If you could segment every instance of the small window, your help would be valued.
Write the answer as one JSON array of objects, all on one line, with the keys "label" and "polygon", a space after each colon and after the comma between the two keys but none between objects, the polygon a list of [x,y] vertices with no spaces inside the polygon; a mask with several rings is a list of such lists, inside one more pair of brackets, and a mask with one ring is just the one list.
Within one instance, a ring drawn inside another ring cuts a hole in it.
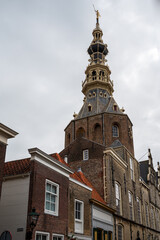
[{"label": "small window", "polygon": [[43,232],[37,232],[36,230],[35,236],[36,234],[36,238],[34,239],[39,240],[49,240],[49,233]]},{"label": "small window", "polygon": [[67,164],[68,162],[68,156],[66,154],[64,157],[64,160]]},{"label": "small window", "polygon": [[88,160],[89,158],[89,150],[87,149],[85,150],[83,150],[83,160]]},{"label": "small window", "polygon": [[45,201],[45,213],[47,213],[53,215],[58,216],[59,199],[59,185],[55,183],[48,180],[46,180]]},{"label": "small window", "polygon": [[112,136],[114,137],[118,137],[119,135],[119,130],[117,125],[113,125],[112,128]]},{"label": "small window", "polygon": [[53,234],[53,240],[64,240],[64,235]]},{"label": "small window", "polygon": [[118,224],[118,240],[123,240],[123,226],[120,224]]},{"label": "small window", "polygon": [[132,180],[134,180],[134,163],[132,158],[130,158],[130,175]]},{"label": "small window", "polygon": [[84,217],[84,203],[82,201],[76,200],[75,201],[75,232],[78,233],[83,233]]},{"label": "small window", "polygon": [[88,111],[91,112],[92,111],[92,107],[89,103],[88,107]]},{"label": "small window", "polygon": [[116,181],[115,185],[115,189],[116,203],[116,209],[118,214],[121,214],[121,187]]},{"label": "small window", "polygon": [[118,108],[116,104],[113,105],[113,110],[116,111],[118,110]]},{"label": "small window", "polygon": [[129,191],[128,191],[129,205],[129,211],[130,219],[133,220],[134,220],[133,207],[133,194]]},{"label": "small window", "polygon": [[137,215],[138,219],[137,219],[139,224],[141,224],[141,204],[139,199],[137,196]]}]

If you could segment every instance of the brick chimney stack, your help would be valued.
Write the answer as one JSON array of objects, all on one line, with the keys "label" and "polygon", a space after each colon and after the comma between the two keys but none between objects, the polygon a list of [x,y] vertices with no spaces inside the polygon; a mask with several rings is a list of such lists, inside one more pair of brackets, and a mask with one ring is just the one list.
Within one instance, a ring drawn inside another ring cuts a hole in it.
[{"label": "brick chimney stack", "polygon": [[4,125],[0,123],[0,198],[1,196],[1,192],[3,177],[4,164],[5,160],[6,150],[8,139],[13,138],[18,134],[18,133]]}]

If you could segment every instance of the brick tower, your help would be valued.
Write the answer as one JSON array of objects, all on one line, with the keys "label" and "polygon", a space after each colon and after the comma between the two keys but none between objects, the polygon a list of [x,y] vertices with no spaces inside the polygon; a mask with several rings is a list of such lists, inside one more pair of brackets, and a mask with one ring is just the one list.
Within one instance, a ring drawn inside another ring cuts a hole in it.
[{"label": "brick tower", "polygon": [[68,125],[65,130],[65,148],[78,138],[83,137],[87,139],[95,142],[101,144],[106,147],[124,145],[131,153],[134,157],[134,152],[132,132],[132,124],[130,120],[126,114],[124,114],[124,110],[119,108],[118,104],[117,104],[112,95],[114,91],[113,86],[113,82],[110,78],[111,71],[106,63],[107,62],[106,57],[108,53],[107,44],[104,44],[102,39],[103,33],[100,27],[99,22],[99,14],[97,10],[96,26],[92,33],[93,35],[93,39],[88,49],[88,53],[90,57],[89,64],[86,69],[85,74],[85,79],[82,85],[82,91],[84,95],[84,102],[82,107],[78,114],[74,114],[74,118]]}]

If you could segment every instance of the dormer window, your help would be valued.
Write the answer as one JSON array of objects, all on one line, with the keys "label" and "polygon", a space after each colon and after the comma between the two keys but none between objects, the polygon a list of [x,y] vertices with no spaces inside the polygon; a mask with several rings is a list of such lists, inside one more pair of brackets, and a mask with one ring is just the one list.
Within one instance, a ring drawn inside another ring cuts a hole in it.
[{"label": "dormer window", "polygon": [[89,158],[89,151],[90,150],[86,149],[84,150],[83,151],[83,160],[88,160]]},{"label": "dormer window", "polygon": [[64,157],[64,160],[67,164],[68,162],[68,156],[66,154]]},{"label": "dormer window", "polygon": [[118,110],[118,107],[115,103],[113,106],[113,110],[116,111]]},{"label": "dormer window", "polygon": [[92,111],[92,107],[89,103],[88,107],[88,111],[91,112]]},{"label": "dormer window", "polygon": [[119,129],[117,125],[115,123],[112,127],[112,136],[114,137],[118,137],[119,135]]}]

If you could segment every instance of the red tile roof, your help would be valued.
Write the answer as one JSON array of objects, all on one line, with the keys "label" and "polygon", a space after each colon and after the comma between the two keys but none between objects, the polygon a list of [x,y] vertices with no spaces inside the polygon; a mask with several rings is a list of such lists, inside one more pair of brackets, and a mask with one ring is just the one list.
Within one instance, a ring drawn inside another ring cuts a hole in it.
[{"label": "red tile roof", "polygon": [[30,171],[30,158],[26,158],[28,159],[17,160],[8,162],[5,163],[4,168],[4,176],[10,176],[22,174],[27,173]]},{"label": "red tile roof", "polygon": [[80,179],[80,183],[81,182],[91,188],[92,188],[92,199],[97,200],[95,201],[101,202],[101,203],[106,205],[106,203],[103,199],[98,193],[91,183],[89,181],[85,176],[82,171],[77,171],[79,172],[76,172],[70,176],[77,180],[78,180]]},{"label": "red tile roof", "polygon": [[54,158],[64,164],[68,166],[69,167],[70,167],[58,153],[54,153],[49,155]]},{"label": "red tile roof", "polygon": [[[74,173],[70,175],[70,177],[82,183],[91,188],[92,188],[92,199],[97,200],[95,201],[101,202],[101,203],[106,205],[106,203],[103,199],[98,193],[96,190],[88,180],[85,176],[82,171],[78,171],[80,172],[74,172]],[[66,163],[63,159],[58,153],[53,153],[55,154],[51,154],[51,156],[58,160],[62,163],[70,167],[69,164]]]}]

